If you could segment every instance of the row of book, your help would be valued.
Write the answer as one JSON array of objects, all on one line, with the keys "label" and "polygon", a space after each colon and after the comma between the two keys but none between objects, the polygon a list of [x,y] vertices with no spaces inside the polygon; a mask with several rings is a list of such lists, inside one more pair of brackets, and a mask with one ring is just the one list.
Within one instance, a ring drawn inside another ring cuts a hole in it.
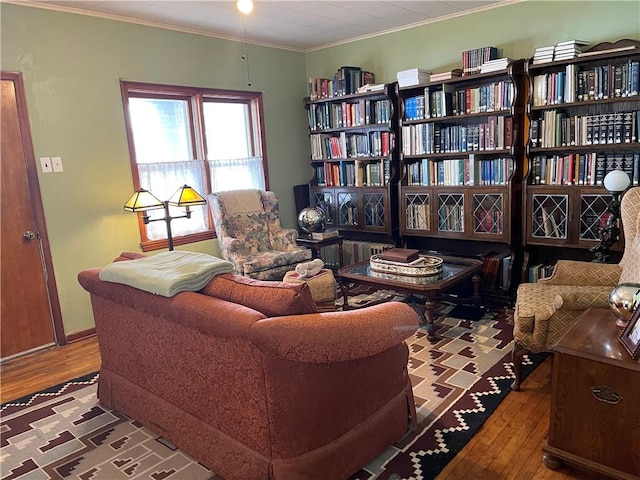
[{"label": "row of book", "polygon": [[503,111],[512,107],[515,92],[511,81],[499,81],[476,87],[456,89],[454,85],[444,84],[440,87],[429,86],[424,88],[424,94],[411,97],[404,99],[404,120],[417,120],[478,113]]},{"label": "row of book", "polygon": [[573,39],[560,42],[554,45],[541,46],[534,49],[533,62],[535,64],[546,63],[554,61],[567,60],[577,57],[585,48],[588,44],[588,42],[583,40]]},{"label": "row of book", "polygon": [[409,203],[406,208],[405,215],[406,229],[430,230],[430,221],[429,208],[428,204],[422,203]]},{"label": "row of book", "polygon": [[536,283],[539,279],[551,277],[555,267],[555,264],[549,264],[541,263],[533,265],[528,268],[528,283]]},{"label": "row of book", "polygon": [[623,170],[629,177],[631,184],[635,186],[640,185],[640,152],[634,152],[610,154],[594,153],[543,156],[536,156],[531,160],[532,171],[529,177],[532,185],[572,185],[601,186],[607,173],[614,170]]},{"label": "row of book", "polygon": [[481,72],[481,68],[484,63],[490,60],[498,59],[498,51],[497,47],[487,46],[478,48],[466,50],[462,52],[462,75],[465,76],[477,74]]},{"label": "row of book", "polygon": [[351,162],[326,162],[320,165],[315,165],[315,179],[318,186],[353,186],[357,187],[372,186],[384,186],[388,184],[390,177],[390,164],[389,160],[372,161],[363,161],[358,160]]},{"label": "row of book", "polygon": [[508,181],[513,172],[513,160],[509,158],[499,158],[478,160],[471,154],[470,158],[439,160],[422,159],[419,161],[406,164],[406,171],[407,185],[434,186],[446,186],[505,185]]},{"label": "row of book", "polygon": [[439,231],[448,232],[464,232],[464,221],[465,215],[463,205],[456,203],[442,204],[438,209],[438,227]]},{"label": "row of book", "polygon": [[508,290],[510,283],[511,261],[512,257],[507,251],[500,253],[487,254],[483,259],[483,264],[481,272],[481,288],[484,290]]},{"label": "row of book", "polygon": [[[503,231],[503,218],[502,213],[499,209],[495,208],[494,209],[486,210],[479,209],[474,212],[475,219],[473,228],[475,233],[501,234]],[[425,204],[409,204],[406,210],[406,228],[410,229],[425,230],[430,229],[429,205]],[[439,217],[439,222],[442,230],[451,230],[455,228],[457,220],[456,216],[460,209],[453,208],[450,206],[445,206]]]},{"label": "row of book", "polygon": [[402,151],[405,156],[444,153],[449,153],[485,151],[498,151],[509,148],[513,141],[513,118],[502,116],[488,116],[486,122],[474,124],[445,126],[429,123],[402,126]]},{"label": "row of book", "polygon": [[473,213],[474,219],[473,229],[474,233],[478,233],[503,234],[503,211],[499,208],[493,206],[486,208],[480,205],[475,208]]},{"label": "row of book", "polygon": [[532,234],[533,237],[550,238],[567,238],[567,217],[563,212],[558,209],[556,205],[553,205],[548,208],[544,207],[539,208],[533,215]]},{"label": "row of book", "polygon": [[532,120],[530,130],[532,147],[552,148],[556,147],[573,146],[621,144],[637,142],[640,137],[640,111],[634,111],[576,116],[568,116],[565,112],[555,109],[544,111],[542,118]]},{"label": "row of book", "polygon": [[351,132],[341,132],[338,134],[314,134],[310,135],[311,148],[311,154],[312,160],[324,160],[369,157],[383,157],[388,156],[393,148],[394,136],[393,132],[383,131],[372,131],[367,133]]},{"label": "row of book", "polygon": [[603,100],[611,98],[619,98],[637,96],[640,92],[640,61],[630,59],[622,65],[608,64],[578,71],[575,64],[567,65],[564,70],[533,76],[533,106],[551,105],[584,101]]},{"label": "row of book", "polygon": [[375,74],[371,72],[363,70],[359,67],[342,66],[331,79],[315,77],[309,77],[308,90],[309,97],[312,101],[325,98],[330,98],[353,94],[356,94],[361,86],[375,83]]},{"label": "row of book", "polygon": [[360,99],[354,102],[310,104],[308,112],[309,128],[313,131],[380,124],[388,125],[390,123],[392,112],[391,102],[387,99],[380,100],[366,99]]}]

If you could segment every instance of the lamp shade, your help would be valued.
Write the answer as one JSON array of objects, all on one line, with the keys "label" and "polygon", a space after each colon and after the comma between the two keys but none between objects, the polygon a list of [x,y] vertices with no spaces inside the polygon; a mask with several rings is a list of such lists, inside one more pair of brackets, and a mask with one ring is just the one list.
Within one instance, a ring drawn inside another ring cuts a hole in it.
[{"label": "lamp shade", "polygon": [[244,14],[248,14],[252,12],[254,6],[252,0],[238,0],[236,4],[237,7],[240,12]]},{"label": "lamp shade", "polygon": [[124,205],[124,210],[132,212],[151,210],[162,208],[164,208],[163,202],[161,201],[145,189],[142,188],[136,191]]},{"label": "lamp shade", "polygon": [[191,187],[187,185],[184,185],[177,190],[169,200],[168,203],[171,205],[181,207],[186,207],[198,205],[203,205],[207,203],[205,199],[196,191]]},{"label": "lamp shade", "polygon": [[630,180],[628,174],[621,170],[613,170],[606,175],[603,182],[606,189],[610,192],[615,192],[619,193],[624,191],[630,184]]}]

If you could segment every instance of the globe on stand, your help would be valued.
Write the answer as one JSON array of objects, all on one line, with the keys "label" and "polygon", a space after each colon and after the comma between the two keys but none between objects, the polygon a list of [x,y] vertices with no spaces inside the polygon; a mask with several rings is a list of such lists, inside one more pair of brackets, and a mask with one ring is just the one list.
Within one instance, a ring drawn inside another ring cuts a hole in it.
[{"label": "globe on stand", "polygon": [[302,230],[308,233],[321,232],[325,229],[327,220],[325,212],[319,208],[307,207],[302,209],[298,215],[298,224]]},{"label": "globe on stand", "polygon": [[610,294],[609,301],[609,306],[612,312],[616,315],[617,319],[616,324],[621,327],[624,327],[628,321],[629,321],[634,310],[634,305],[637,305],[638,300],[637,299],[640,293],[640,284],[634,283],[621,283],[614,288]]}]

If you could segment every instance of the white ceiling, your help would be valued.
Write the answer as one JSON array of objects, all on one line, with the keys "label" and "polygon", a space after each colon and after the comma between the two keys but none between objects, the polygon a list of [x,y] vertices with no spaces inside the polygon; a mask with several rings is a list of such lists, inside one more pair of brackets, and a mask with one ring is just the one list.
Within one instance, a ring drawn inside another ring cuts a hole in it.
[{"label": "white ceiling", "polygon": [[349,1],[334,1],[254,0],[254,11],[243,17],[237,10],[233,0],[204,1],[176,0],[149,1],[143,0],[90,0],[4,0],[9,2],[150,25],[218,37],[240,40],[244,38],[247,42],[300,51],[307,51],[432,22],[443,19],[513,3],[522,0],[469,0]]}]

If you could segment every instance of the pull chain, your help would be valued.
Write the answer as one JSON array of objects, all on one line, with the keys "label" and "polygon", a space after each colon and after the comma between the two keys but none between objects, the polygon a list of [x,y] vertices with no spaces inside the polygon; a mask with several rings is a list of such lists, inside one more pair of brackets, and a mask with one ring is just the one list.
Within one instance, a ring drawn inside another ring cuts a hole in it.
[{"label": "pull chain", "polygon": [[252,86],[250,75],[250,71],[248,50],[248,46],[246,32],[246,26],[245,21],[244,14],[240,13],[241,21],[241,60],[246,62],[247,80],[247,86]]}]

